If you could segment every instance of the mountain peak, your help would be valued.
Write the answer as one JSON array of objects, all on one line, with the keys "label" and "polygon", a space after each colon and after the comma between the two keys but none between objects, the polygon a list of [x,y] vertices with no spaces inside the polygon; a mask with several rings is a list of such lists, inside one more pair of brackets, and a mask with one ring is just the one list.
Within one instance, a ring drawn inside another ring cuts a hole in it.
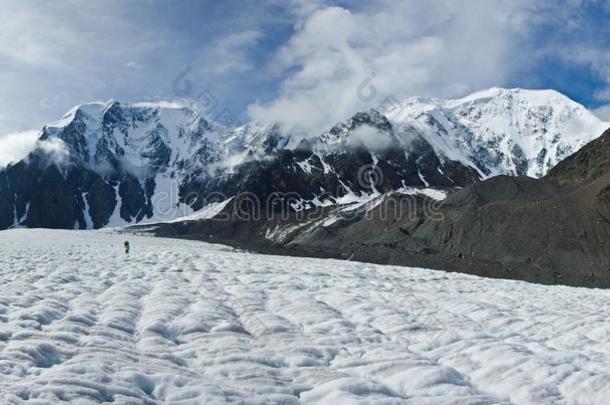
[{"label": "mountain peak", "polygon": [[386,114],[394,126],[415,130],[424,135],[438,153],[454,159],[460,156],[471,161],[489,176],[500,174],[521,175],[540,177],[556,164],[602,133],[610,125],[601,121],[583,106],[556,91],[493,87],[464,97],[450,100],[419,98],[410,98],[388,110]]},{"label": "mountain peak", "polygon": [[551,89],[535,89],[513,88],[492,87],[492,88],[481,90],[460,98],[450,100],[446,100],[446,105],[450,107],[461,104],[476,102],[489,102],[494,99],[501,99],[518,100],[526,102],[532,105],[538,106],[552,104],[563,104],[576,107],[577,106],[584,108],[579,104],[563,94]]}]

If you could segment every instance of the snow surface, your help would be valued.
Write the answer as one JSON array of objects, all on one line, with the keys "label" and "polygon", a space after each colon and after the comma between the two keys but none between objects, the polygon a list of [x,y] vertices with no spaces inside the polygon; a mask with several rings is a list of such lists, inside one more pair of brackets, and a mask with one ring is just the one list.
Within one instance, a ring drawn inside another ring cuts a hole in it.
[{"label": "snow surface", "polygon": [[[196,221],[213,218],[223,210],[232,199],[230,198],[220,202],[211,203],[207,205],[201,209],[189,215],[168,220],[162,222],[166,223],[171,223],[187,221]],[[148,222],[154,223],[154,217]],[[146,220],[141,222],[146,223]]]},{"label": "snow surface", "polygon": [[[0,403],[89,403],[110,402],[136,404],[270,403],[499,404],[606,404],[610,393],[610,321],[607,316],[610,303],[610,291],[530,284],[418,269],[339,261],[249,254],[218,245],[96,231],[16,230],[0,231]],[[132,255],[122,254],[123,240],[131,241]]]}]

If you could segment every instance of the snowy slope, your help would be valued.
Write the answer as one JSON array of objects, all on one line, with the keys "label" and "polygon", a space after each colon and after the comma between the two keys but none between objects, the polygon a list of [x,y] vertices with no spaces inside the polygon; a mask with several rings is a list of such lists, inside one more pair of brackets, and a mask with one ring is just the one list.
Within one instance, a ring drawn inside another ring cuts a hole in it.
[{"label": "snowy slope", "polygon": [[[90,403],[111,402],[136,404],[187,403],[191,404],[236,402],[249,403],[528,404],[605,404],[610,394],[610,322],[607,318],[610,291],[538,285],[426,270],[328,260],[262,256],[196,242],[87,231],[12,230],[0,233],[0,403]],[[133,252],[128,258],[121,252],[122,241],[129,238]]]},{"label": "snowy slope", "polygon": [[391,106],[385,113],[404,136],[409,137],[413,131],[420,133],[432,144],[438,153],[454,160],[474,162],[488,177],[501,174],[541,177],[560,161],[575,152],[587,143],[600,136],[610,123],[602,122],[582,105],[553,90],[537,90],[490,88],[455,100],[445,100],[414,97]]}]

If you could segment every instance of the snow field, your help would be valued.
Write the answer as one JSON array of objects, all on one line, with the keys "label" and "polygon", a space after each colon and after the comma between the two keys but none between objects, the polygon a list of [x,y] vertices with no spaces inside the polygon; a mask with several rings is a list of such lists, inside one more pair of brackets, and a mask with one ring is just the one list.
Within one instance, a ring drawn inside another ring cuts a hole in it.
[{"label": "snow field", "polygon": [[[557,286],[546,286],[419,269],[328,260],[257,255],[205,243],[92,231],[19,230],[0,232],[0,403],[68,403],[84,404],[110,402],[136,404],[270,403],[497,404],[605,404],[610,394],[610,350],[609,291]],[[123,255],[122,242],[131,241],[132,255]]]}]

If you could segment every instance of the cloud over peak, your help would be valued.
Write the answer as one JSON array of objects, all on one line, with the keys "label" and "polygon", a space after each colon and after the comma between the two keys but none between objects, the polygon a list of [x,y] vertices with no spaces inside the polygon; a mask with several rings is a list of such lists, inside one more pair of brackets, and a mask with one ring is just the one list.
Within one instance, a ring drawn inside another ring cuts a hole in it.
[{"label": "cloud over peak", "polygon": [[292,36],[276,55],[274,66],[281,82],[278,97],[270,101],[253,103],[249,108],[249,114],[253,119],[279,122],[291,130],[315,131],[329,126],[354,112],[377,106],[388,96],[403,97],[418,94],[446,97],[458,96],[483,87],[504,84],[521,59],[513,47],[524,37],[527,27],[524,1],[506,1],[490,2],[482,0],[467,1],[467,6],[448,0],[427,1],[424,7],[420,1],[409,0],[401,2],[377,1],[356,11],[337,6],[322,7],[300,17]]},{"label": "cloud over peak", "polygon": [[9,164],[17,162],[25,157],[34,149],[39,136],[40,136],[40,131],[33,130],[29,131],[8,134],[0,138],[0,169],[5,167]]},{"label": "cloud over peak", "polygon": [[358,111],[376,108],[390,96],[398,99],[419,95],[451,99],[490,86],[538,88],[553,88],[600,112],[610,100],[610,27],[607,23],[610,13],[607,0],[401,0],[330,1],[326,0],[257,0],[174,2],[155,0],[135,3],[116,0],[100,3],[71,1],[38,2],[5,0],[0,19],[0,134],[41,127],[74,105],[101,99],[129,101],[171,99],[184,96],[172,90],[175,79],[186,72],[192,88],[191,99],[205,93],[222,110],[241,120],[277,121],[293,131],[318,132]]}]

